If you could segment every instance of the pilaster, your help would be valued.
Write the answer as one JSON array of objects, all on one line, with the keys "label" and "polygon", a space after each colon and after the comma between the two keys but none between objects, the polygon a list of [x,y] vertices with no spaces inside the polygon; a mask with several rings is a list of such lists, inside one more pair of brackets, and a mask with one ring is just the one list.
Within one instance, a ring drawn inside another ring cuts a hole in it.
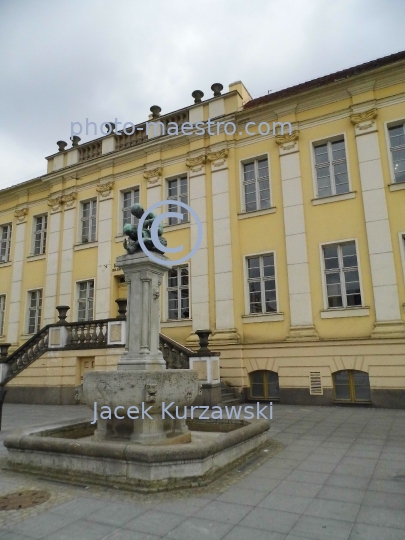
[{"label": "pilaster", "polygon": [[111,275],[112,229],[113,207],[113,188],[114,182],[110,181],[101,183],[95,188],[99,194],[98,203],[98,231],[97,236],[98,242],[97,265],[95,318],[101,319],[110,317],[111,283]]},{"label": "pilaster", "polygon": [[47,256],[46,277],[45,283],[43,317],[42,326],[55,322],[57,299],[57,293],[59,269],[59,256],[60,238],[62,223],[62,195],[57,196],[53,195],[48,200],[48,205],[50,208],[50,212],[48,220],[47,247],[46,245]]},{"label": "pilaster", "polygon": [[[63,220],[62,243],[62,247],[59,290],[59,305],[65,305],[72,306],[72,291],[73,269],[73,249],[75,242],[76,207],[76,192],[72,192],[62,195],[61,200],[63,204]],[[71,312],[71,317],[73,317],[74,310],[72,307]]]}]

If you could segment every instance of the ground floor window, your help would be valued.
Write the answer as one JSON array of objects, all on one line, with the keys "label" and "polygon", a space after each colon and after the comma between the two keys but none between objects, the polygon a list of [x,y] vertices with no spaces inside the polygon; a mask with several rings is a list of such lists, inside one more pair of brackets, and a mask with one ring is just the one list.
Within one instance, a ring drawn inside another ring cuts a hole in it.
[{"label": "ground floor window", "polygon": [[333,373],[334,396],[336,401],[353,402],[371,402],[371,395],[369,377],[368,373],[356,370],[344,370]]},{"label": "ground floor window", "polygon": [[267,400],[274,399],[279,399],[279,378],[277,373],[273,371],[267,370],[260,370],[249,373],[250,381],[250,397],[253,399],[263,399]]},{"label": "ground floor window", "polygon": [[89,280],[87,281],[79,282],[77,286],[78,286],[78,307],[77,311],[78,315],[77,320],[80,322],[93,320],[94,316],[93,310],[94,304],[94,280]]}]

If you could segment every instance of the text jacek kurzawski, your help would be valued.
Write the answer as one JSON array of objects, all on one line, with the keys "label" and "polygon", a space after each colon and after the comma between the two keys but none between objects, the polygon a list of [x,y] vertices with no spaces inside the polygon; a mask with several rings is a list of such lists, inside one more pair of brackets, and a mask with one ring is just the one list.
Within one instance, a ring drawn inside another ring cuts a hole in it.
[{"label": "text jacek kurzawski", "polygon": [[[168,418],[175,419],[184,419],[188,418],[193,419],[194,415],[201,420],[205,420],[213,419],[217,420],[228,419],[244,419],[248,420],[257,419],[272,419],[272,403],[263,405],[258,402],[254,405],[224,406],[226,407],[213,406],[210,410],[208,406],[186,406],[182,407],[174,406],[175,402],[166,403],[162,401],[161,406],[161,415],[162,419]],[[111,420],[113,417],[117,419],[125,419],[125,417],[134,420],[149,418],[153,418],[149,413],[156,405],[145,406],[143,401],[141,407],[131,406],[125,410],[125,406],[119,406],[112,408],[106,405],[100,406],[99,418],[103,420]],[[98,404],[94,401],[94,416],[92,424],[96,423],[98,419]]]}]

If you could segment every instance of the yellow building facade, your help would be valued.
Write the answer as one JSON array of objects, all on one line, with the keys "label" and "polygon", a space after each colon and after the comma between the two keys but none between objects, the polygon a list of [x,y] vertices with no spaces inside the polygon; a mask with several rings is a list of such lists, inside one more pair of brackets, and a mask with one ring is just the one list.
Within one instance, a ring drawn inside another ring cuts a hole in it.
[{"label": "yellow building facade", "polygon": [[[217,95],[165,116],[153,108],[155,126],[140,124],[132,135],[112,132],[93,141],[64,148],[48,158],[48,171],[43,176],[0,191],[0,343],[9,342],[13,351],[45,325],[56,322],[56,305],[69,305],[68,321],[116,317],[116,299],[127,295],[122,272],[114,267],[115,258],[123,253],[123,224],[131,222],[129,207],[139,201],[145,209],[162,200],[185,202],[199,215],[203,230],[202,244],[190,260],[170,271],[161,291],[161,332],[192,349],[198,345],[196,330],[211,328],[210,349],[221,352],[221,379],[250,398],[307,404],[357,403],[404,408],[405,404],[405,55],[400,53],[253,100],[241,82],[230,84],[228,92]],[[74,387],[79,384],[83,369],[114,368],[121,350],[47,352],[8,384],[8,399],[16,401],[47,402],[74,402]],[[173,261],[191,250],[197,240],[196,222],[187,214],[182,222],[172,219],[163,228],[169,246],[184,246],[182,253],[168,255]],[[180,125],[205,123],[201,134],[167,135],[169,123]],[[210,135],[206,124],[209,118],[214,124]]]}]

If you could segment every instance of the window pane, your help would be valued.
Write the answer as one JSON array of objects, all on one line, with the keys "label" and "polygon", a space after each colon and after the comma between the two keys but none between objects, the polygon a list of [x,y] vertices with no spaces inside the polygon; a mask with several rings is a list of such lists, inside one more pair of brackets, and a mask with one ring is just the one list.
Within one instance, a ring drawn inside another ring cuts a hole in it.
[{"label": "window pane", "polygon": [[315,150],[315,163],[317,164],[328,163],[329,161],[327,149],[327,145],[325,143],[324,145],[316,146],[314,150]]},{"label": "window pane", "polygon": [[395,147],[397,146],[404,145],[405,143],[405,134],[404,127],[405,126],[401,125],[400,126],[396,126],[389,129],[390,141],[391,147]]},{"label": "window pane", "polygon": [[260,278],[260,269],[259,258],[253,257],[255,258],[249,258],[248,261],[248,276],[250,279],[255,278]]},{"label": "window pane", "polygon": [[353,371],[353,377],[355,389],[355,401],[371,401],[371,393],[370,386],[369,377],[368,373],[364,372],[357,371]]},{"label": "window pane", "polygon": [[254,180],[255,178],[254,166],[254,162],[247,164],[244,165],[244,181]]},{"label": "window pane", "polygon": [[345,371],[340,371],[333,374],[335,390],[336,399],[348,400],[350,399],[349,378],[349,373],[346,369]]},{"label": "window pane", "polygon": [[268,397],[270,398],[274,398],[278,399],[279,397],[279,378],[277,373],[272,371],[268,371],[267,373]]},{"label": "window pane", "polygon": [[329,247],[324,247],[323,249],[324,255],[325,267],[327,270],[334,269],[339,269],[339,263],[337,250],[337,246],[331,246]]},{"label": "window pane", "polygon": [[340,140],[342,141],[338,141],[332,142],[332,156],[334,161],[342,159],[346,159],[344,140]]}]

